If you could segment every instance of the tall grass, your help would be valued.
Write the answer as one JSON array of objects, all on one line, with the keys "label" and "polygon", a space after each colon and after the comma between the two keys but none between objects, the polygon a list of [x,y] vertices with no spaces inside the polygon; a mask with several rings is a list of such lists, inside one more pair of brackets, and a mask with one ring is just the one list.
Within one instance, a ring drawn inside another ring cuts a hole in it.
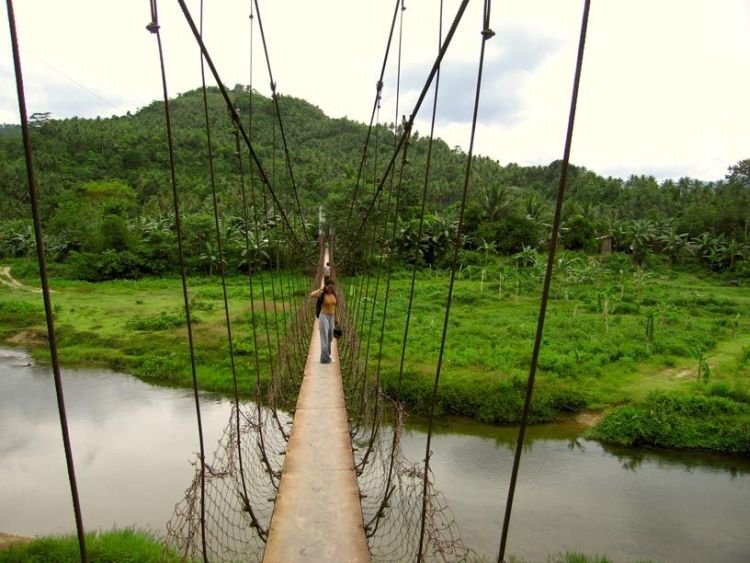
[{"label": "tall grass", "polygon": [[[596,260],[581,255],[563,254],[556,265],[531,412],[533,422],[548,421],[581,409],[599,410],[642,401],[654,390],[710,395],[709,389],[727,390],[737,396],[750,394],[750,296],[744,288],[725,283],[723,278],[664,268],[656,270],[634,269],[620,256]],[[526,268],[506,261],[479,256],[485,276],[475,275],[466,267],[456,280],[438,397],[438,412],[466,416],[494,423],[517,421],[520,413],[536,327],[542,279],[542,260]],[[179,279],[158,278],[92,284],[55,277],[52,282],[55,317],[59,331],[61,360],[68,365],[101,365],[127,371],[150,382],[176,386],[190,386],[191,376],[182,312],[182,300]],[[393,273],[382,351],[379,336],[384,295],[360,294],[356,280],[342,280],[350,311],[368,309],[368,322],[357,324],[363,344],[370,338],[370,374],[380,365],[380,379],[387,394],[400,397],[411,411],[425,412],[431,399],[447,297],[448,272],[439,270],[419,271],[402,379],[399,368],[411,273],[405,269]],[[200,388],[227,393],[233,389],[219,278],[200,278],[190,281],[192,304],[199,322],[193,324]],[[278,345],[275,329],[265,332],[262,306],[273,307],[270,299],[256,299],[255,317],[251,316],[246,277],[228,279],[235,351],[241,394],[251,396],[255,389],[254,354],[260,355],[262,381],[267,378],[270,356]],[[35,336],[36,356],[45,357],[44,326],[39,295],[1,286],[0,291],[0,338],[16,337],[19,333]],[[700,382],[696,383],[696,350],[703,360]],[[253,322],[258,330],[257,346],[252,336]],[[288,315],[279,321],[281,329],[290,321]],[[375,311],[374,322],[370,322],[369,311]]]},{"label": "tall grass", "polygon": [[[176,563],[183,561],[177,554],[165,549],[154,536],[147,532],[128,529],[99,533],[90,533],[86,535],[86,543],[88,559],[91,563]],[[0,563],[77,563],[81,561],[77,535],[40,537],[29,542],[14,543],[4,550],[0,550]]]}]

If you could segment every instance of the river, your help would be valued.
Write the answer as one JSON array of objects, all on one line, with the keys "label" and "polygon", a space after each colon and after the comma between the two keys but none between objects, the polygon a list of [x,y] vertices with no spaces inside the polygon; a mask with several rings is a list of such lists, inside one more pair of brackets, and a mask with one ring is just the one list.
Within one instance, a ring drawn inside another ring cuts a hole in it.
[{"label": "river", "polygon": [[[581,427],[570,423],[531,427],[523,456],[509,536],[509,552],[533,561],[545,561],[549,553],[572,551],[606,554],[614,560],[750,562],[750,460],[693,454],[607,448],[580,437]],[[194,402],[191,391],[154,387],[129,376],[102,370],[64,370],[64,388],[85,526],[89,529],[135,526],[160,533],[193,476],[197,437]],[[0,350],[0,532],[30,535],[70,532],[75,529],[50,368],[37,366],[20,350]],[[453,420],[440,423],[432,442],[432,465],[437,487],[443,491],[461,529],[464,543],[494,562],[496,558],[516,430]],[[212,451],[229,418],[230,403],[226,399],[203,396],[201,406],[207,452]],[[424,457],[425,429],[417,422],[411,424],[403,438],[403,452],[414,461]]]}]

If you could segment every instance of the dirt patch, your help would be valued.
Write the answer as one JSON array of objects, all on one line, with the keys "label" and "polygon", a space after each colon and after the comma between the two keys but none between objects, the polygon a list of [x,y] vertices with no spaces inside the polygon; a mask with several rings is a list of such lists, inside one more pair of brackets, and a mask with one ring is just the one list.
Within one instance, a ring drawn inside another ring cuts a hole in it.
[{"label": "dirt patch", "polygon": [[28,291],[39,293],[41,292],[41,289],[34,288],[21,283],[11,276],[10,267],[0,267],[0,283],[13,288]]},{"label": "dirt patch", "polygon": [[600,422],[604,415],[604,412],[592,411],[588,411],[577,413],[574,417],[574,421],[579,424],[589,427],[593,427]]},{"label": "dirt patch", "polygon": [[680,371],[676,374],[674,375],[674,379],[682,380],[685,379],[691,378],[695,378],[696,373],[695,369],[689,368],[691,369],[684,369]]},{"label": "dirt patch", "polygon": [[20,346],[42,345],[47,343],[47,339],[46,332],[41,332],[30,330],[24,330],[5,340],[10,344]]},{"label": "dirt patch", "polygon": [[8,534],[0,532],[0,550],[8,548],[12,543],[26,542],[31,541],[32,538]]}]

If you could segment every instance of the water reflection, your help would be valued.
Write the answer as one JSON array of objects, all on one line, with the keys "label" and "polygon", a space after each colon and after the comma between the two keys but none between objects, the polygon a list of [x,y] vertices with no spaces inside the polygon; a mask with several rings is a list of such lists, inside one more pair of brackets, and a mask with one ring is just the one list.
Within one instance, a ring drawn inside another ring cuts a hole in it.
[{"label": "water reflection", "polygon": [[[582,438],[582,426],[569,423],[531,427],[527,434],[509,537],[509,551],[532,561],[545,561],[549,553],[571,551],[607,554],[614,560],[750,562],[750,461],[717,456],[615,448]],[[85,526],[89,529],[135,526],[161,530],[192,479],[197,441],[191,391],[153,387],[126,375],[97,370],[64,370],[63,376]],[[0,531],[28,535],[73,531],[74,524],[50,369],[32,366],[24,353],[0,351]],[[493,561],[496,557],[517,429],[509,427],[492,427],[461,419],[440,421],[433,439],[432,470],[462,529],[465,544]],[[223,399],[203,398],[202,411],[207,452],[212,452],[230,414],[230,403]],[[405,455],[414,461],[424,458],[425,425],[412,419],[401,443]]]},{"label": "water reflection", "polygon": [[[532,561],[545,561],[550,553],[570,551],[606,554],[616,562],[649,559],[655,561],[703,561],[750,562],[750,537],[746,531],[750,515],[750,460],[700,454],[614,448],[581,437],[583,426],[568,423],[530,427],[527,433],[509,535],[509,552]],[[440,423],[432,441],[432,465],[437,487],[443,491],[462,529],[464,542],[491,560],[496,559],[517,431],[514,427],[492,427],[458,419]],[[424,459],[425,427],[422,421],[413,420],[403,439],[403,452],[412,459]]]},{"label": "water reflection", "polygon": [[[85,527],[91,529],[132,526],[144,527],[160,532],[192,478],[194,461],[198,447],[194,405],[191,392],[153,387],[131,377],[100,370],[63,370],[64,391]],[[17,351],[1,350],[0,355],[0,456],[0,531],[28,535],[71,532],[75,527],[51,370],[47,367],[33,366],[27,356]],[[228,419],[230,405],[226,400],[206,397],[201,404],[206,448],[211,451]]]}]

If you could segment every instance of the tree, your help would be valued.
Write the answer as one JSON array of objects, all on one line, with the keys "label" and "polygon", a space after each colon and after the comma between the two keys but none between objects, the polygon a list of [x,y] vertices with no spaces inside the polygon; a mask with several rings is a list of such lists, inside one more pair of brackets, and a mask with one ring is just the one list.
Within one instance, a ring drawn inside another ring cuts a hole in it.
[{"label": "tree", "polygon": [[690,246],[687,233],[678,233],[674,227],[670,226],[668,229],[659,234],[656,238],[660,246],[662,252],[669,257],[671,263],[678,263],[684,256],[690,252]]},{"label": "tree", "polygon": [[730,183],[738,184],[750,189],[750,158],[739,161],[737,164],[729,166],[725,179]]},{"label": "tree", "polygon": [[633,221],[626,225],[625,232],[626,243],[633,257],[633,262],[637,265],[641,265],[645,259],[652,251],[652,245],[655,239],[656,233],[656,226],[654,222],[646,219],[639,219]]}]

